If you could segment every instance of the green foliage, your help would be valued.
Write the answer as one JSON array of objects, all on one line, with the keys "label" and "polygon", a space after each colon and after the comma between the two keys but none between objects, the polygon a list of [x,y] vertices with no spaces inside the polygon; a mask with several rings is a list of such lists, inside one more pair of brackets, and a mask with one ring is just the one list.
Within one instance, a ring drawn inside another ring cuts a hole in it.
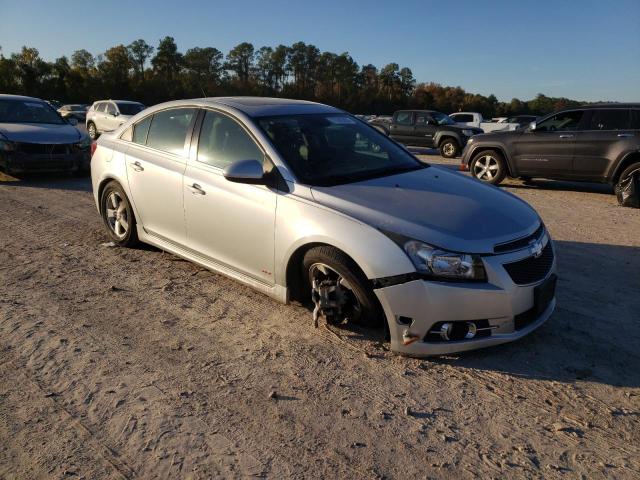
[{"label": "green foliage", "polygon": [[176,98],[231,95],[262,95],[307,99],[330,104],[357,113],[388,114],[401,107],[433,109],[448,113],[459,111],[477,111],[488,117],[530,113],[538,115],[582,103],[564,98],[553,98],[540,94],[530,102],[513,98],[510,102],[499,102],[496,97],[469,93],[459,87],[444,86],[434,83],[416,83],[411,69],[392,63],[379,68],[370,64],[360,67],[348,53],[321,52],[316,46],[300,42],[290,45],[266,46],[256,49],[251,43],[243,42],[231,49],[226,57],[215,47],[194,47],[181,54],[173,37],[167,36],[154,47],[139,38],[127,46],[118,45],[95,57],[83,48],[72,53],[70,60],[63,56],[50,63],[41,59],[37,49],[26,47],[7,58],[0,52],[0,92],[21,94],[70,102],[89,102],[104,98],[136,99],[148,105]]}]

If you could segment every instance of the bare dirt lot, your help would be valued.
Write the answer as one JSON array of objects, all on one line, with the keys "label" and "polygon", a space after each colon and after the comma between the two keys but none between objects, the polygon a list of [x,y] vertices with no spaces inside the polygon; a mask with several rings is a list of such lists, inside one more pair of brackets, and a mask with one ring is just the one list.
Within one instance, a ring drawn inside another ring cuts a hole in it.
[{"label": "bare dirt lot", "polygon": [[62,177],[0,182],[0,478],[209,478],[213,477],[332,478],[640,478],[640,211],[618,207],[608,187],[541,181],[526,184],[512,180],[504,187],[536,207],[555,239],[559,265],[558,309],[548,323],[521,342],[457,356],[422,360],[393,356],[375,332],[322,327],[314,330],[309,311],[297,305],[283,305],[223,277],[150,247],[130,250],[101,246],[107,239],[93,203],[89,181]]}]

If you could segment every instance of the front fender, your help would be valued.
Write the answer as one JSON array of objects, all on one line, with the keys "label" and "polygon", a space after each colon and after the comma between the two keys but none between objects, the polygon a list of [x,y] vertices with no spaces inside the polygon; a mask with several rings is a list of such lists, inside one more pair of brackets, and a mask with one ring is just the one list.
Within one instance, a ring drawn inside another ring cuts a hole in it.
[{"label": "front fender", "polygon": [[281,285],[286,285],[286,269],[293,256],[300,248],[313,244],[328,244],[341,250],[353,259],[368,278],[372,279],[414,272],[415,268],[408,257],[399,246],[377,229],[348,216],[294,195],[283,195],[278,198],[276,219],[275,240],[276,249],[275,256],[275,282]]}]

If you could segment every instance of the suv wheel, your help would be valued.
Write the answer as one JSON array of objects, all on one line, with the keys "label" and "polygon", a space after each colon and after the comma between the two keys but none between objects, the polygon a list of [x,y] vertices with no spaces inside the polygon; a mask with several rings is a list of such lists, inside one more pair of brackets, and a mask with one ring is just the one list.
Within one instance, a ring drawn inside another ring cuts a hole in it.
[{"label": "suv wheel", "polygon": [[493,150],[489,150],[478,153],[472,160],[470,166],[470,170],[473,177],[484,182],[494,185],[498,185],[505,177],[507,173],[506,164],[501,154]]},{"label": "suv wheel", "polygon": [[130,247],[138,243],[135,217],[130,203],[122,187],[117,182],[111,181],[104,189],[101,196],[100,208],[103,221],[112,240],[117,246]]},{"label": "suv wheel", "polygon": [[97,129],[94,123],[90,122],[87,127],[87,130],[89,135],[92,140],[96,140],[97,139],[99,135],[97,131]]},{"label": "suv wheel", "polygon": [[640,169],[640,162],[637,162],[630,165],[626,168],[624,169],[619,178],[617,183],[619,184],[622,180],[626,179],[633,172]]},{"label": "suv wheel", "polygon": [[455,139],[451,138],[445,138],[440,144],[440,151],[441,155],[445,158],[453,158],[459,155],[460,149],[458,143]]}]

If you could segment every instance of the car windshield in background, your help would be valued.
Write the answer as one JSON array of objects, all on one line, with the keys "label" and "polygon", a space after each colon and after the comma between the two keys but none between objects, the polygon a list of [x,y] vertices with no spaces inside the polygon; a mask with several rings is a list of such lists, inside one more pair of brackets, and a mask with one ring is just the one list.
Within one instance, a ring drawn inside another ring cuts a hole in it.
[{"label": "car windshield in background", "polygon": [[50,124],[64,124],[65,122],[57,113],[54,109],[44,102],[27,100],[0,100],[0,123],[27,123]]},{"label": "car windshield in background", "polygon": [[438,112],[432,112],[431,115],[438,125],[455,125],[456,123],[452,118],[445,114]]},{"label": "car windshield in background", "polygon": [[309,185],[326,186],[348,183],[427,167],[380,133],[348,115],[334,114],[310,114],[259,118],[258,123],[301,182]]},{"label": "car windshield in background", "polygon": [[129,103],[117,103],[118,108],[120,112],[120,114],[125,115],[134,115],[138,113],[143,110],[144,110],[145,106],[141,104]]}]

